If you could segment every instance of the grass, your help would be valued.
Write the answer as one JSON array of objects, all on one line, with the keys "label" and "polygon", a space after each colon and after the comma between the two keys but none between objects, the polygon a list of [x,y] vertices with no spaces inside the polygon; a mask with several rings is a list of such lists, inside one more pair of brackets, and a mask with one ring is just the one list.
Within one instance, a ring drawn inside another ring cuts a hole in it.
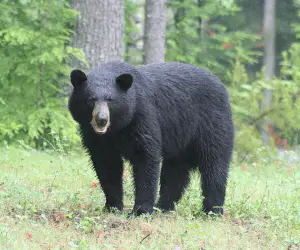
[{"label": "grass", "polygon": [[0,249],[172,249],[300,249],[300,164],[296,165],[286,162],[271,160],[240,164],[233,160],[231,169],[225,208],[225,215],[221,218],[208,218],[200,213],[201,209],[201,198],[199,190],[199,177],[193,173],[191,184],[183,198],[177,206],[176,212],[167,214],[160,213],[135,219],[127,220],[126,216],[133,204],[133,194],[131,174],[127,165],[124,177],[126,210],[121,214],[116,215],[103,213],[104,197],[86,156],[78,154],[66,155],[56,152],[40,152],[29,149],[11,148],[0,148]]}]

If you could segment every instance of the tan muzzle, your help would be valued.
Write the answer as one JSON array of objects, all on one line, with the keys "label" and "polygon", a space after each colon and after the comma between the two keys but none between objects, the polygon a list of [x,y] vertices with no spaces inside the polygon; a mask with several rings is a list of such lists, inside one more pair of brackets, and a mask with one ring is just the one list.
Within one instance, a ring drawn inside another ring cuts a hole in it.
[{"label": "tan muzzle", "polygon": [[109,108],[107,102],[96,102],[92,113],[92,119],[91,124],[95,132],[99,134],[105,134],[110,124],[110,115]]}]

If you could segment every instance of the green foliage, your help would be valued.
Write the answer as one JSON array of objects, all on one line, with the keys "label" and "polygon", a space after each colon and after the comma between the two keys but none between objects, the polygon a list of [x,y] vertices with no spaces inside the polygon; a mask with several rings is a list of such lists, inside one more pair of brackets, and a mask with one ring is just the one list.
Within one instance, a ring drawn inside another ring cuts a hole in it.
[{"label": "green foliage", "polygon": [[260,147],[260,139],[258,131],[256,126],[257,124],[257,119],[260,115],[259,101],[262,96],[262,88],[254,84],[249,84],[248,77],[246,70],[244,66],[240,61],[239,54],[232,66],[232,74],[227,76],[228,80],[231,84],[228,88],[230,95],[231,105],[234,116],[234,120],[236,132],[235,139],[235,149],[240,153],[246,154],[251,153],[253,157],[255,149]]},{"label": "green foliage", "polygon": [[125,8],[125,32],[124,36],[125,48],[124,60],[131,64],[136,65],[142,64],[143,60],[142,44],[141,42],[143,38],[143,34],[142,23],[144,18],[144,14],[145,8],[144,10],[143,0],[139,1],[133,0],[124,0]]},{"label": "green foliage", "polygon": [[65,93],[61,90],[63,83],[68,82],[67,77],[70,71],[69,64],[73,57],[82,58],[82,52],[69,46],[72,32],[71,26],[75,20],[76,14],[65,0],[56,1],[30,0],[21,0],[15,1],[3,0],[0,5],[0,51],[1,57],[0,66],[1,70],[0,81],[0,140],[11,142],[17,140],[22,140],[36,147],[42,147],[54,138],[50,133],[57,133],[63,140],[76,141],[74,126],[67,111]]},{"label": "green foliage", "polygon": [[[300,115],[300,101],[299,97],[300,91],[300,73],[300,43],[293,43],[291,48],[283,53],[283,59],[281,69],[281,73],[280,77],[272,82],[272,88],[274,92],[273,97],[273,109],[276,111],[271,113],[270,117],[274,122],[276,126],[282,133],[282,138],[287,138],[290,145],[299,145],[300,141]],[[300,27],[299,23],[297,27]]]},{"label": "green foliage", "polygon": [[[222,23],[222,25],[226,26],[230,31],[241,30],[255,34],[260,37],[260,41],[257,44],[255,51],[263,53],[264,48],[263,37],[263,29],[264,1],[260,0],[238,0],[237,2],[242,11],[238,12],[234,15],[222,17],[217,17],[217,21]],[[276,1],[276,49],[276,75],[280,75],[280,62],[282,59],[282,52],[288,50],[292,43],[296,41],[295,31],[289,25],[294,22],[298,22],[299,17],[297,15],[300,5],[298,0],[285,0],[283,1]],[[261,70],[263,63],[263,57],[260,57],[250,68],[247,64],[247,69],[251,77],[255,78],[256,73]]]},{"label": "green foliage", "polygon": [[132,55],[129,51],[130,47],[135,45],[137,41],[137,33],[139,32],[135,18],[137,14],[137,9],[138,9],[134,0],[126,0],[125,3],[125,41],[124,39],[125,47],[125,56],[124,56],[126,61],[130,61]]},{"label": "green foliage", "polygon": [[166,61],[180,61],[198,65],[210,70],[220,77],[226,82],[228,72],[231,68],[231,62],[235,59],[237,54],[239,54],[241,63],[250,64],[255,63],[260,53],[253,50],[259,37],[244,30],[239,30],[231,31],[222,24],[222,20],[218,20],[218,17],[241,15],[241,10],[234,1],[198,1],[198,3],[192,0],[178,1],[170,1],[170,7],[174,17],[169,20],[167,32],[167,46]]},{"label": "green foliage", "polygon": [[[262,119],[267,118],[271,120],[275,129],[268,131],[269,128],[265,128],[270,134],[272,138],[271,144],[274,143],[278,147],[286,147],[299,145],[300,117],[299,118],[300,108],[300,102],[299,98],[300,88],[299,82],[300,60],[300,44],[294,43],[291,48],[283,53],[283,59],[281,67],[281,73],[280,77],[269,80],[264,77],[262,73],[258,74],[256,80],[251,83],[248,80],[245,68],[240,62],[238,56],[233,66],[233,72],[229,80],[231,83],[229,89],[231,96],[231,103],[234,115],[236,128],[237,132],[236,137],[236,149],[240,152],[249,152],[254,153],[255,149],[260,146],[260,136],[258,132]],[[273,95],[271,108],[263,113],[261,111],[260,104],[263,99],[263,91],[267,89],[272,91]],[[283,145],[280,140],[287,140]]]}]

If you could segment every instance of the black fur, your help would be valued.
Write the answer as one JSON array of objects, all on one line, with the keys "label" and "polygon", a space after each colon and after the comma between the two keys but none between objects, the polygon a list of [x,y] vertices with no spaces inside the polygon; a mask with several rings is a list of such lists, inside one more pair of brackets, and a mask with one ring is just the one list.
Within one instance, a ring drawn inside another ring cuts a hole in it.
[{"label": "black fur", "polygon": [[[123,157],[132,163],[135,185],[135,201],[133,212],[139,214],[152,212],[157,192],[158,182],[160,176],[160,197],[157,206],[163,210],[174,210],[174,205],[181,197],[189,181],[189,171],[197,168],[201,174],[202,191],[204,196],[203,211],[222,214],[229,166],[233,148],[234,130],[228,94],[225,87],[217,78],[205,70],[191,65],[180,63],[161,63],[144,66],[134,67],[126,63],[113,61],[101,65],[92,70],[87,76],[87,82],[75,85],[69,101],[69,109],[74,119],[79,123],[83,144],[87,148],[106,197],[106,209],[115,208],[122,210],[123,206],[123,192],[122,185]],[[92,103],[96,101],[108,101],[111,118],[111,124],[106,134],[100,136],[94,132],[90,124],[92,117]],[[80,74],[80,80],[72,78],[73,82],[83,81],[84,77]],[[159,166],[162,159],[161,176]]]}]

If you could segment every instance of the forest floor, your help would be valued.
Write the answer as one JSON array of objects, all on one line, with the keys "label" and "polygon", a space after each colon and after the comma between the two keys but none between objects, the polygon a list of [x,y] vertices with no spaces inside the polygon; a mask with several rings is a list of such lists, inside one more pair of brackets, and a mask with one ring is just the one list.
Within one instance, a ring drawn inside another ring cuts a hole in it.
[{"label": "forest floor", "polygon": [[125,199],[126,209],[124,213],[115,215],[102,212],[104,197],[100,187],[85,155],[68,155],[57,152],[41,152],[30,149],[24,149],[11,147],[0,149],[0,249],[140,249],[168,249],[172,250],[197,249],[300,249],[300,164],[292,164],[282,161],[263,160],[250,163],[233,161],[231,168],[225,207],[225,215],[221,218],[210,218],[200,213],[201,209],[200,183],[198,174],[193,174],[191,183],[183,198],[177,206],[176,212],[165,214],[157,213],[151,216],[145,216],[135,219],[125,219],[133,203],[133,195],[132,180],[128,165],[124,174]]}]

